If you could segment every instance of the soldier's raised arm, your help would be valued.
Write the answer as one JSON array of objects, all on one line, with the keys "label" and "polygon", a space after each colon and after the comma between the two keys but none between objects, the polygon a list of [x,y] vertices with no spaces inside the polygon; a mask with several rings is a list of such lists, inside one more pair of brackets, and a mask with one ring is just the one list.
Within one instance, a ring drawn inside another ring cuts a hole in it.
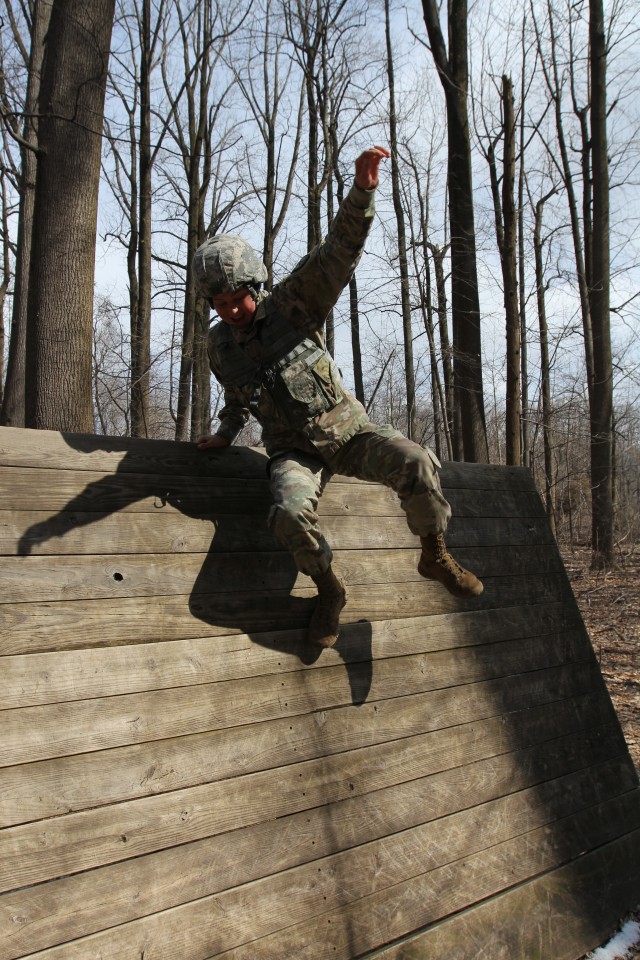
[{"label": "soldier's raised arm", "polygon": [[355,162],[355,176],[354,183],[329,228],[326,238],[298,263],[290,275],[273,289],[274,300],[280,310],[285,313],[293,324],[309,331],[321,328],[344,288],[348,283],[362,254],[375,212],[374,195],[378,184],[380,163],[391,155],[385,147],[375,146],[363,152]]}]

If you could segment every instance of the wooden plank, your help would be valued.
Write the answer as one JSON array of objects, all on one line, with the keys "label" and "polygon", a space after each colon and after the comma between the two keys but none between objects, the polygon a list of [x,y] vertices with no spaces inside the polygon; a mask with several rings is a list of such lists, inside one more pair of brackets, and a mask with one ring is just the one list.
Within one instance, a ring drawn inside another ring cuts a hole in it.
[{"label": "wooden plank", "polygon": [[[333,956],[346,960],[376,946],[385,936],[408,932],[418,916],[440,915],[473,903],[478,889],[484,897],[581,855],[586,835],[599,845],[640,827],[640,810],[635,793],[627,793],[585,809],[584,798],[565,790],[554,796],[553,813],[563,819],[550,827],[545,803],[538,804],[538,791],[533,790],[492,801],[476,810],[466,811],[358,847],[279,874],[40,953],[41,960],[93,960],[100,955],[132,960],[202,960],[208,958],[267,960],[292,956],[315,960]],[[283,915],[288,919],[286,929],[281,929]]]},{"label": "wooden plank", "polygon": [[[281,553],[261,553],[172,554],[123,554],[51,557],[37,556],[22,559],[17,569],[15,558],[0,557],[0,581],[3,585],[3,602],[28,602],[35,598],[48,601],[152,596],[198,592],[231,592],[246,589],[257,583],[261,589],[276,590],[310,585],[310,579],[296,571],[291,560]],[[336,570],[348,584],[382,583],[387,584],[421,580],[417,568],[420,550],[379,549],[373,554],[359,550],[336,550],[334,556]],[[456,551],[458,561],[481,570],[483,576],[511,576],[547,573],[563,574],[562,564],[554,545],[507,548],[497,551],[486,548],[464,549]]]},{"label": "wooden plank", "polygon": [[[186,553],[279,550],[284,553],[264,523],[248,516],[191,517],[162,509],[155,513],[152,525],[144,515],[121,513],[112,514],[71,512],[58,514],[52,520],[46,512],[12,514],[5,511],[0,518],[1,553],[8,556],[39,554]],[[546,520],[535,518],[462,519],[453,517],[447,532],[447,542],[451,548],[554,545]],[[375,524],[364,523],[362,517],[322,517],[321,529],[334,548],[357,549],[417,547],[419,542],[409,531],[402,516],[377,518]]]},{"label": "wooden plank", "polygon": [[[186,934],[189,925],[174,927],[172,934],[180,938],[175,955],[170,953],[167,942],[153,949],[148,938],[145,954],[152,958],[157,956],[228,960],[273,960],[277,957],[294,956],[307,960],[321,960],[328,956],[343,960],[364,954],[386,940],[405,935],[418,926],[473,904],[477,898],[486,897],[581,856],[586,835],[595,846],[611,842],[628,832],[636,849],[640,811],[635,793],[626,795],[577,814],[549,828],[539,827],[519,837],[498,843],[490,848],[383,889],[374,890],[387,880],[386,872],[372,863],[369,873],[360,874],[375,892],[355,898],[366,886],[361,882],[359,891],[355,891],[349,866],[345,865],[338,875],[329,876],[322,889],[329,889],[334,907],[306,922],[299,922],[268,937],[225,950],[220,937],[219,914],[209,915],[209,952],[194,943],[197,953],[191,950]],[[215,905],[206,900],[196,904],[188,919],[196,926],[206,922],[204,910]],[[69,954],[69,960],[89,959],[88,941]],[[312,889],[298,890],[298,897],[311,899]],[[150,936],[151,918],[145,933]],[[186,920],[186,906],[180,920]],[[255,929],[255,917],[252,913],[252,928]],[[52,960],[56,954],[42,956]],[[234,932],[239,939],[243,931]],[[133,952],[122,957],[135,957]],[[321,887],[322,877],[315,886]]]},{"label": "wooden plank", "polygon": [[[12,511],[47,510],[51,512],[92,512],[109,513],[119,511],[152,513],[162,509],[194,516],[230,516],[250,514],[265,515],[272,501],[266,477],[260,480],[218,477],[199,478],[188,475],[165,476],[154,474],[106,474],[93,471],[74,471],[37,468],[25,471],[22,467],[4,467],[0,473],[0,495],[5,508]],[[327,487],[322,497],[322,509],[330,515],[398,515],[400,507],[393,492],[380,484],[373,485],[332,481]],[[517,494],[505,494],[506,501],[514,504],[518,502]],[[533,502],[530,494],[524,494],[521,503],[524,507]],[[479,510],[482,499],[479,493],[475,499]]]},{"label": "wooden plank", "polygon": [[[340,665],[317,672],[311,685],[303,672],[203,684],[194,686],[0,711],[3,735],[0,744],[0,766],[6,766],[238,726],[348,705],[354,698],[345,669]],[[575,633],[507,641],[470,648],[393,658],[376,663],[365,696],[369,703],[508,676],[591,659],[591,650],[586,648],[581,631]]]},{"label": "wooden plank", "polygon": [[[145,553],[196,553],[242,551],[283,551],[264,523],[249,517],[192,518],[161,507],[150,524],[148,517],[136,514],[62,513],[52,522],[47,512],[0,512],[0,554],[13,557],[17,554],[47,555]],[[343,548],[416,547],[417,539],[410,534],[403,517],[378,518],[375,524],[364,524],[360,518],[327,518],[321,525],[334,546]]]},{"label": "wooden plank", "polygon": [[419,934],[402,939],[396,944],[374,953],[381,960],[423,960],[427,957],[445,957],[449,960],[529,960],[534,957],[575,960],[602,944],[615,930],[622,916],[637,905],[638,889],[637,865],[640,860],[640,831],[635,831],[585,854],[578,859],[430,927]]},{"label": "wooden plank", "polygon": [[211,547],[215,536],[215,549],[226,551],[240,549],[249,542],[256,550],[276,550],[279,546],[264,524],[256,523],[255,518],[237,518],[233,521],[193,518],[160,507],[150,523],[149,516],[121,513],[110,514],[100,513],[63,512],[52,518],[49,512],[1,512],[0,533],[2,537],[2,553],[9,556],[35,554],[54,554],[169,553],[206,553]]},{"label": "wooden plank", "polygon": [[579,614],[562,604],[524,606],[383,621],[372,624],[347,624],[341,632],[339,645],[323,652],[322,657],[305,659],[307,648],[304,630],[262,635],[258,644],[246,634],[226,637],[138,644],[127,646],[5,656],[2,661],[3,684],[0,690],[0,709],[77,700],[209,683],[297,671],[315,670],[341,663],[353,663],[397,657],[537,636],[553,637],[557,633],[572,634],[579,630],[587,641]]},{"label": "wooden plank", "polygon": [[442,491],[452,507],[453,515],[458,518],[480,518],[485,517],[502,518],[506,517],[521,518],[546,518],[543,502],[535,489],[495,490],[491,488],[477,490],[464,487],[445,486]]},{"label": "wooden plank", "polygon": [[[91,435],[63,434],[53,431],[35,431],[0,427],[0,466],[58,468],[72,470],[99,470],[105,472],[134,473],[228,477],[246,479],[264,479],[267,461],[263,449],[234,446],[224,451],[203,453],[196,450],[193,444],[170,441],[104,437]],[[448,462],[443,464],[441,475],[443,487],[455,487],[496,490],[535,490],[531,472],[527,468]],[[341,482],[348,482],[349,478],[341,478]]]},{"label": "wooden plank", "polygon": [[[266,514],[271,502],[268,481],[212,477],[202,478],[185,475],[165,476],[154,474],[117,474],[45,468],[4,467],[0,472],[0,499],[5,509],[10,511],[89,512],[111,513],[118,511],[153,513],[160,509],[195,516]],[[477,490],[452,487],[445,492],[456,516],[477,517],[545,517],[542,501],[535,490]],[[319,512],[321,516],[403,516],[398,499],[392,490],[380,484],[346,483],[343,478],[337,477],[327,484],[320,501]]]},{"label": "wooden plank", "polygon": [[[46,889],[32,887],[0,896],[0,944],[4,944],[5,960],[148,915],[259,878],[267,861],[271,872],[276,873],[342,849],[448,815],[468,806],[470,797],[476,805],[534,785],[543,767],[549,781],[563,776],[563,783],[572,782],[570,775],[589,783],[600,796],[605,782],[614,794],[631,788],[629,768],[616,759],[597,765],[594,754],[568,740],[550,754],[547,746],[493,758],[467,766],[463,777],[459,768],[319,808],[112,865],[91,872],[51,882]],[[256,858],[255,850],[268,850],[268,858]]]},{"label": "wooden plank", "polygon": [[[315,589],[297,587],[292,590],[271,591],[253,590],[247,593],[217,594],[192,592],[191,596],[180,595],[154,597],[120,598],[116,604],[110,599],[0,604],[2,635],[0,643],[4,655],[20,653],[28,649],[38,652],[66,649],[247,633],[259,642],[263,632],[301,628],[308,624],[316,594]],[[342,624],[424,615],[426,610],[436,616],[468,609],[480,610],[526,604],[555,603],[572,599],[565,578],[550,574],[522,577],[484,578],[485,592],[473,601],[463,601],[453,597],[440,584],[425,580],[397,584],[391,595],[375,585],[351,585],[348,591],[348,602],[341,616]]]},{"label": "wooden plank", "polygon": [[[30,824],[0,833],[0,846],[4,842],[26,862],[29,836],[33,838],[37,870],[46,865],[38,822],[51,817],[49,825],[62,847],[67,839],[82,870],[80,836],[89,842],[95,857],[95,836],[111,830],[105,842],[111,860],[148,851],[149,834],[140,828],[137,810],[149,819],[164,808],[183,842],[197,837],[188,835],[194,824],[184,824],[181,813],[197,802],[198,817],[209,823],[215,798],[228,793],[224,780],[235,798],[235,783],[250,775],[265,775],[274,794],[265,810],[283,810],[287,803],[277,767],[294,765],[294,809],[307,809],[309,796],[318,802],[328,802],[325,778],[345,765],[339,790],[362,792],[431,773],[576,732],[585,721],[585,710],[592,710],[588,738],[617,735],[620,754],[627,750],[621,733],[611,731],[613,716],[607,694],[589,689],[586,669],[575,668],[516,681],[491,684],[503,698],[493,701],[474,685],[454,698],[432,693],[423,697],[434,706],[434,714],[425,714],[421,732],[393,701],[350,708],[221,731],[7,768],[0,772],[2,826]],[[509,718],[510,730],[506,729],[502,711],[506,711],[511,688],[522,697]],[[232,824],[239,826],[240,809],[251,809],[259,821],[264,813],[243,802],[232,814]],[[559,691],[585,689],[571,700],[557,700]],[[364,763],[384,763],[385,769],[365,769]],[[397,738],[402,739],[402,760],[397,754]],[[126,848],[117,841],[121,833],[127,836]],[[152,841],[160,846],[167,845],[155,834]],[[52,856],[60,847],[48,842]],[[203,811],[198,798],[211,805]],[[159,801],[160,794],[170,794],[166,802]],[[363,789],[360,783],[377,784]],[[228,811],[217,811],[225,820]]]},{"label": "wooden plank", "polygon": [[[273,874],[382,836],[463,810],[471,795],[477,805],[534,785],[543,770],[548,781],[562,777],[562,783],[587,779],[596,792],[607,782],[613,794],[632,788],[628,766],[615,759],[597,765],[595,754],[569,739],[550,754],[547,746],[484,760],[465,768],[464,779],[457,769],[335,803],[246,828],[50,882],[46,887],[32,887],[0,895],[0,942],[6,960],[120,924],[257,879],[267,866]],[[258,848],[264,855],[256,859]]]},{"label": "wooden plank", "polygon": [[[429,800],[424,809],[428,820],[430,805],[443,783],[458,783],[458,795],[467,799],[463,806],[469,806],[473,795],[464,791],[478,784],[479,761],[501,754],[485,746],[471,759],[472,745],[456,733],[450,740],[454,760],[468,756],[471,765],[463,766],[449,760],[439,766],[424,750],[426,739],[414,746],[424,749],[420,756],[409,742],[407,754],[408,770],[393,750],[357,751],[352,759],[339,756],[326,763],[320,758],[297,769],[296,765],[188,790],[63,817],[1,832],[0,846],[4,855],[0,863],[0,890],[10,890],[147,854],[270,821],[285,816],[372,793],[374,801],[380,790],[432,776],[437,778],[416,788],[418,795],[426,789]],[[536,753],[531,762],[538,767],[534,779],[536,783],[546,779],[550,753],[576,754],[577,760],[566,759],[569,766],[579,765],[579,757],[588,757],[593,764],[616,755],[615,738],[603,732],[589,737],[580,734],[553,741],[552,750]],[[386,758],[385,752],[396,769],[396,777],[387,769],[371,769],[367,761]],[[438,775],[453,772],[445,781]]]},{"label": "wooden plank", "polygon": [[[557,725],[549,737],[571,733],[579,722],[595,726],[612,722],[612,706],[593,664],[573,664],[524,676],[470,685],[457,690],[420,694],[421,701],[408,700],[395,704],[389,701],[313,714],[293,720],[286,718],[227,731],[200,734],[52,760],[0,769],[1,826],[8,826],[169,791],[180,790],[200,784],[267,769],[282,764],[295,763],[410,736],[529,709],[532,725],[542,704],[552,711]],[[413,709],[420,709],[417,718],[408,714]]]},{"label": "wooden plank", "polygon": [[0,427],[0,466],[57,468],[75,471],[91,469],[110,472],[229,477],[248,479],[264,479],[267,465],[267,458],[262,448],[234,446],[221,452],[208,451],[204,456],[192,443],[163,440],[150,440],[63,433],[52,431],[21,429]]}]

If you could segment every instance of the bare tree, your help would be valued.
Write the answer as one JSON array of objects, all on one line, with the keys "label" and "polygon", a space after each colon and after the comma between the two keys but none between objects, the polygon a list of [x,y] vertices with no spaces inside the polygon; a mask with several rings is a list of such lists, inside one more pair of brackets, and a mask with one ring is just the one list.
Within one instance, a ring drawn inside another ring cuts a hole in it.
[{"label": "bare tree", "polygon": [[432,53],[445,96],[447,119],[449,170],[448,175],[451,245],[453,347],[454,355],[454,385],[457,404],[460,408],[464,458],[469,461],[487,462],[488,454],[483,389],[479,298],[476,255],[470,139],[468,117],[467,0],[448,0],[449,50],[448,54],[440,24],[439,11],[435,0],[423,0],[423,13]]},{"label": "bare tree", "polygon": [[115,0],[97,0],[89,7],[81,0],[54,0],[45,44],[39,112],[37,169],[28,300],[26,422],[30,427],[91,432],[93,428],[92,396],[92,311],[97,209],[105,90]]},{"label": "bare tree", "polygon": [[[337,144],[335,128],[339,106],[344,96],[345,89],[352,81],[353,69],[350,62],[353,57],[352,44],[365,22],[366,4],[361,0],[284,0],[283,7],[287,35],[303,73],[306,104],[307,144],[306,208],[307,212],[307,250],[311,249],[322,240],[322,201],[326,191],[328,222],[333,218],[333,178],[339,159],[332,153]],[[331,310],[326,321],[325,335],[328,351],[333,353],[335,349],[334,316]],[[350,294],[353,305],[357,287],[353,285]]]},{"label": "bare tree", "polygon": [[0,415],[0,424],[19,427],[25,425],[25,369],[28,289],[36,174],[37,110],[45,37],[50,19],[51,3],[44,0],[34,0],[29,23],[29,49],[24,45],[11,0],[4,0],[4,7],[16,47],[27,70],[26,91],[20,107],[25,115],[21,125],[15,104],[11,103],[4,82],[2,96],[5,123],[12,136],[19,137],[20,165],[18,188],[19,204],[15,260],[12,315],[6,378]]},{"label": "bare tree", "polygon": [[[218,6],[206,0],[185,15],[180,8],[176,8],[184,69],[184,76],[177,95],[171,88],[166,68],[166,58],[163,62],[163,79],[173,118],[169,131],[182,162],[186,183],[183,195],[186,221],[185,288],[176,414],[176,440],[187,440],[191,421],[191,436],[206,433],[210,405],[209,376],[205,345],[208,326],[205,306],[197,296],[191,270],[194,252],[205,237],[204,220],[204,205],[211,174],[212,151],[211,139],[217,115],[225,103],[226,91],[210,105],[209,101],[215,66],[221,51],[214,41],[216,21],[220,16]],[[180,107],[183,102],[185,106],[184,117]]]},{"label": "bare tree", "polygon": [[593,170],[593,217],[592,272],[590,280],[594,367],[593,396],[590,406],[591,420],[592,540],[593,565],[597,567],[610,565],[613,560],[613,494],[612,471],[613,418],[612,363],[610,320],[609,182],[607,135],[607,100],[606,77],[607,45],[602,0],[589,0],[590,71],[591,87],[591,135]]},{"label": "bare tree", "polygon": [[152,146],[152,103],[151,80],[161,54],[162,29],[166,10],[166,0],[158,0],[153,8],[150,0],[120,0],[118,22],[119,28],[126,35],[127,53],[119,56],[110,74],[111,90],[125,119],[124,123],[115,118],[107,118],[105,129],[113,163],[113,172],[108,172],[107,177],[122,214],[123,230],[119,236],[126,249],[130,320],[130,425],[132,436],[150,436],[148,409],[149,402],[151,355],[152,243],[152,173],[166,129],[167,121],[159,128]]},{"label": "bare tree", "polygon": [[559,158],[551,145],[546,144],[549,155],[554,162],[562,179],[566,194],[569,210],[574,254],[581,309],[588,388],[591,393],[594,375],[593,370],[593,341],[587,277],[584,253],[584,247],[575,179],[570,160],[569,145],[566,137],[563,110],[563,94],[565,79],[561,76],[556,31],[556,20],[551,0],[547,0],[547,9],[548,19],[547,26],[550,45],[549,58],[546,57],[542,44],[542,33],[537,21],[535,8],[530,0],[532,17],[535,29],[540,62],[542,67],[546,86],[554,112]]},{"label": "bare tree", "polygon": [[411,311],[405,218],[400,185],[395,85],[395,74],[390,22],[390,0],[385,0],[385,29],[387,56],[387,76],[389,96],[389,125],[391,157],[391,174],[392,194],[396,225],[398,254],[398,265],[400,276],[400,299],[402,319],[404,355],[407,436],[411,439],[415,438],[416,419],[415,373],[413,351],[413,337]]},{"label": "bare tree", "polygon": [[547,0],[547,23],[550,42],[549,58],[545,60],[541,32],[534,18],[538,47],[548,93],[555,109],[556,133],[560,156],[556,164],[561,175],[568,201],[581,309],[590,418],[592,515],[592,560],[595,567],[605,566],[613,561],[613,490],[612,486],[613,412],[609,287],[610,278],[609,229],[609,183],[607,141],[606,74],[607,48],[606,30],[602,5],[589,3],[589,59],[588,96],[584,105],[580,104],[576,91],[575,20],[582,17],[582,3],[569,7],[566,26],[569,40],[569,75],[573,111],[580,123],[580,171],[582,183],[582,225],[579,214],[576,181],[571,165],[561,100],[566,77],[561,72],[555,13],[551,0]]},{"label": "bare tree", "polygon": [[[512,80],[503,74],[501,88],[501,106],[502,118],[501,127],[497,134],[486,131],[488,142],[485,153],[489,165],[491,189],[493,200],[497,243],[500,256],[505,314],[506,336],[506,409],[505,424],[506,446],[506,462],[510,465],[521,465],[520,335],[521,331],[518,297],[517,249],[517,221],[515,199],[515,151],[516,131]],[[503,143],[502,174],[498,170],[496,147],[501,139]]]},{"label": "bare tree", "polygon": [[[436,261],[439,251],[429,240],[430,225],[429,221],[430,205],[431,167],[433,156],[433,146],[432,142],[426,172],[423,178],[416,158],[409,147],[405,147],[407,154],[407,163],[413,174],[418,218],[418,229],[416,230],[413,216],[409,218],[414,272],[418,288],[420,307],[429,347],[432,401],[434,420],[434,442],[436,455],[440,458],[454,459],[452,407],[453,400],[451,364],[448,343],[446,308],[446,294],[442,269],[442,258],[436,271],[436,308],[434,309],[433,285],[431,275],[431,259]],[[444,322],[444,348],[447,352],[442,358],[445,386],[442,381],[438,363],[438,350],[434,319],[437,318],[441,328]],[[448,401],[446,390],[447,382],[452,390]]]},{"label": "bare tree", "polygon": [[152,149],[151,136],[151,77],[164,15],[165,0],[159,0],[152,25],[152,11],[151,0],[141,0],[141,8],[137,10],[140,65],[139,86],[140,90],[139,113],[138,236],[137,265],[137,303],[131,317],[131,428],[132,436],[145,437],[149,435],[148,414],[151,356],[151,302],[152,260],[151,252],[152,234],[152,171],[159,144]]},{"label": "bare tree", "polygon": [[296,78],[291,51],[283,34],[283,24],[278,18],[278,8],[267,0],[262,0],[257,17],[253,20],[242,48],[246,53],[245,57],[229,56],[229,65],[247,105],[258,132],[261,149],[256,152],[264,157],[264,165],[256,164],[254,159],[247,164],[257,197],[264,207],[263,259],[268,271],[267,288],[271,287],[273,280],[274,247],[290,206],[299,158],[304,119],[305,89],[302,73]]},{"label": "bare tree", "polygon": [[542,235],[544,204],[557,192],[554,186],[550,191],[537,201],[535,207],[534,250],[535,261],[537,306],[540,336],[541,397],[542,403],[542,419],[544,462],[544,478],[545,500],[547,516],[554,534],[556,530],[555,489],[555,455],[552,431],[552,411],[549,341],[546,307],[546,285],[543,254],[544,242]]},{"label": "bare tree", "polygon": [[[209,325],[209,306],[197,295],[191,268],[194,254],[207,235],[217,232],[229,217],[232,203],[228,201],[209,215],[206,209],[208,193],[212,190],[215,203],[229,182],[229,172],[235,167],[230,157],[226,163],[220,159],[242,139],[238,132],[233,133],[234,121],[227,116],[230,95],[238,79],[226,71],[223,58],[231,37],[237,51],[240,47],[237,34],[251,10],[245,4],[221,5],[215,0],[204,0],[186,11],[176,10],[177,29],[175,37],[180,39],[181,67],[173,78],[168,56],[162,59],[162,73],[171,122],[167,131],[177,150],[169,152],[162,167],[163,175],[171,186],[165,197],[168,223],[179,217],[186,223],[186,235],[181,241],[180,263],[166,263],[184,294],[180,340],[180,365],[175,416],[175,439],[194,438],[208,432],[210,420],[210,381],[206,343]],[[249,188],[241,192],[233,191],[231,201],[237,201],[254,193]],[[243,177],[233,174],[234,182],[243,183]],[[164,47],[172,46],[167,36]],[[223,77],[215,84],[217,74]]]},{"label": "bare tree", "polygon": [[101,434],[108,436],[126,436],[130,434],[129,404],[130,343],[121,322],[120,311],[107,297],[99,297],[95,303],[94,316],[93,360],[93,401],[96,424]]}]

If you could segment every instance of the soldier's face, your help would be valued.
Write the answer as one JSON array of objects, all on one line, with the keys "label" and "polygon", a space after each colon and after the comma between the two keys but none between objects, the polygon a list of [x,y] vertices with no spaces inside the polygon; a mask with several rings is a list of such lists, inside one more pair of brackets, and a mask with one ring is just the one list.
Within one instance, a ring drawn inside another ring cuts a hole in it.
[{"label": "soldier's face", "polygon": [[248,290],[243,287],[233,293],[219,295],[211,299],[211,304],[214,310],[223,321],[231,326],[238,327],[246,326],[252,322],[256,309],[256,304]]}]

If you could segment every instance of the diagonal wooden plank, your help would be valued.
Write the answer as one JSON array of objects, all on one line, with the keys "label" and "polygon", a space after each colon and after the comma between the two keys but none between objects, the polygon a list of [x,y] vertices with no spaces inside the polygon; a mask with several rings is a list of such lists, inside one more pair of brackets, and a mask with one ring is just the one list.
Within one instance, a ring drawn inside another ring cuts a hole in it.
[{"label": "diagonal wooden plank", "polygon": [[531,960],[533,956],[552,957],[556,960],[575,960],[597,947],[612,933],[627,910],[635,909],[638,891],[636,866],[640,857],[640,831],[634,831],[583,855],[571,862],[449,918],[373,954],[365,954],[384,960],[421,960],[426,957],[446,957],[450,960]]},{"label": "diagonal wooden plank", "polygon": [[[305,672],[280,674],[176,688],[0,711],[3,734],[0,746],[0,767],[209,731],[346,706],[353,701],[352,686],[343,667],[335,665],[315,674],[312,684]],[[574,633],[506,641],[450,651],[441,651],[379,661],[372,670],[366,693],[367,702],[401,698],[430,690],[446,689],[506,676],[516,676],[554,666],[591,660],[580,631]]]},{"label": "diagonal wooden plank", "polygon": [[[305,773],[304,762],[323,758],[323,771],[331,768],[326,758],[354,751],[344,761],[351,763],[349,780],[362,770],[361,749],[372,750],[373,762],[384,762],[388,769],[377,771],[380,776],[404,780],[456,764],[457,751],[471,749],[464,762],[571,733],[591,714],[595,730],[613,723],[611,705],[591,667],[585,664],[534,673],[528,676],[462,687],[455,696],[431,692],[405,704],[387,701],[246,726],[10,767],[0,770],[0,786],[2,827],[52,817],[67,830],[65,813],[84,811],[77,823],[87,825],[91,819],[88,810],[158,794],[171,793],[292,764],[298,767],[296,780]],[[406,766],[393,753],[397,739],[401,739]],[[402,708],[416,706],[423,708],[416,718]],[[416,749],[433,751],[429,757],[416,757]],[[504,715],[508,711],[510,730],[505,729]],[[274,798],[283,796],[276,788]],[[413,762],[418,772],[411,773]]]},{"label": "diagonal wooden plank", "polygon": [[[310,960],[319,960],[329,955],[344,960],[364,954],[382,942],[404,935],[412,929],[451,913],[563,864],[577,860],[583,853],[585,836],[589,836],[594,847],[614,842],[622,835],[637,851],[640,817],[637,793],[630,793],[565,819],[553,828],[539,827],[520,837],[500,842],[489,848],[362,898],[349,901],[351,874],[346,865],[339,878],[339,899],[334,895],[334,908],[310,921],[289,926],[263,940],[254,940],[231,949],[225,949],[217,927],[209,925],[209,952],[200,946],[207,933],[191,952],[185,937],[180,937],[175,956],[185,955],[200,960],[266,960],[281,956],[294,956]],[[87,956],[88,943],[78,945],[74,960]],[[172,928],[179,937],[183,927]],[[311,893],[308,888],[300,893],[309,897]],[[370,876],[376,879],[375,867]]]},{"label": "diagonal wooden plank", "polygon": [[[16,567],[15,558],[0,557],[0,583],[4,583],[3,602],[28,602],[35,598],[48,601],[152,596],[198,592],[230,592],[247,589],[253,585],[272,590],[310,586],[309,579],[293,569],[290,559],[281,553],[252,553],[182,554],[123,554],[49,557],[35,556],[20,560],[20,577],[11,576]],[[335,550],[334,557],[336,570],[348,584],[385,583],[421,580],[417,568],[420,550],[380,548],[374,552],[359,550]],[[547,573],[564,574],[561,562],[553,544],[527,547],[507,547],[497,551],[485,548],[469,548],[456,551],[458,561],[482,571],[483,578]]]},{"label": "diagonal wooden plank", "polygon": [[[210,897],[43,952],[41,960],[91,960],[100,954],[133,960],[143,954],[155,960],[211,960],[220,956],[228,960],[272,960],[277,957],[302,957],[306,960],[324,960],[329,954],[347,960],[378,944],[383,937],[406,932],[417,919],[443,915],[473,903],[477,891],[487,896],[549,870],[550,866],[579,857],[586,834],[593,838],[596,847],[640,828],[640,809],[635,792],[608,798],[585,807],[580,791],[560,790],[551,803],[540,799],[541,788],[492,801],[476,810],[462,812],[328,857],[319,865],[314,863]],[[554,815],[559,819],[550,825],[547,816]],[[288,923],[282,927],[285,911]]]},{"label": "diagonal wooden plank", "polygon": [[562,604],[523,606],[382,621],[371,624],[347,624],[342,630],[338,644],[316,658],[310,657],[304,630],[262,634],[256,643],[246,634],[215,638],[191,639],[118,647],[96,648],[5,656],[2,661],[3,684],[0,690],[0,709],[187,686],[297,671],[316,670],[342,663],[356,663],[487,643],[541,636],[551,639],[557,633],[570,634],[584,629],[577,611],[571,612]]},{"label": "diagonal wooden plank", "polygon": [[[297,587],[292,590],[271,591],[255,590],[230,594],[193,593],[189,595],[129,598],[75,601],[40,601],[0,604],[1,631],[0,648],[5,655],[32,650],[36,652],[143,642],[248,633],[257,638],[263,632],[301,628],[308,624],[316,595],[315,588]],[[438,583],[424,580],[398,583],[382,592],[376,584],[349,586],[348,601],[340,619],[343,624],[365,621],[370,622],[400,617],[447,614],[472,609],[481,610],[525,604],[557,603],[572,597],[565,578],[550,574],[524,577],[484,578],[485,592],[470,603],[454,598]]]},{"label": "diagonal wooden plank", "polygon": [[[550,753],[547,745],[476,762],[465,770],[464,781],[457,769],[288,816],[208,838],[50,882],[46,888],[13,891],[0,896],[0,940],[6,960],[149,915],[259,878],[267,867],[273,874],[352,846],[463,810],[470,794],[477,805],[535,785],[543,768],[548,782],[560,778],[563,784],[592,779],[599,792],[606,783],[613,794],[631,788],[629,769],[617,758],[598,765],[594,751],[570,737]],[[256,858],[255,849],[262,849],[263,857]]]}]

